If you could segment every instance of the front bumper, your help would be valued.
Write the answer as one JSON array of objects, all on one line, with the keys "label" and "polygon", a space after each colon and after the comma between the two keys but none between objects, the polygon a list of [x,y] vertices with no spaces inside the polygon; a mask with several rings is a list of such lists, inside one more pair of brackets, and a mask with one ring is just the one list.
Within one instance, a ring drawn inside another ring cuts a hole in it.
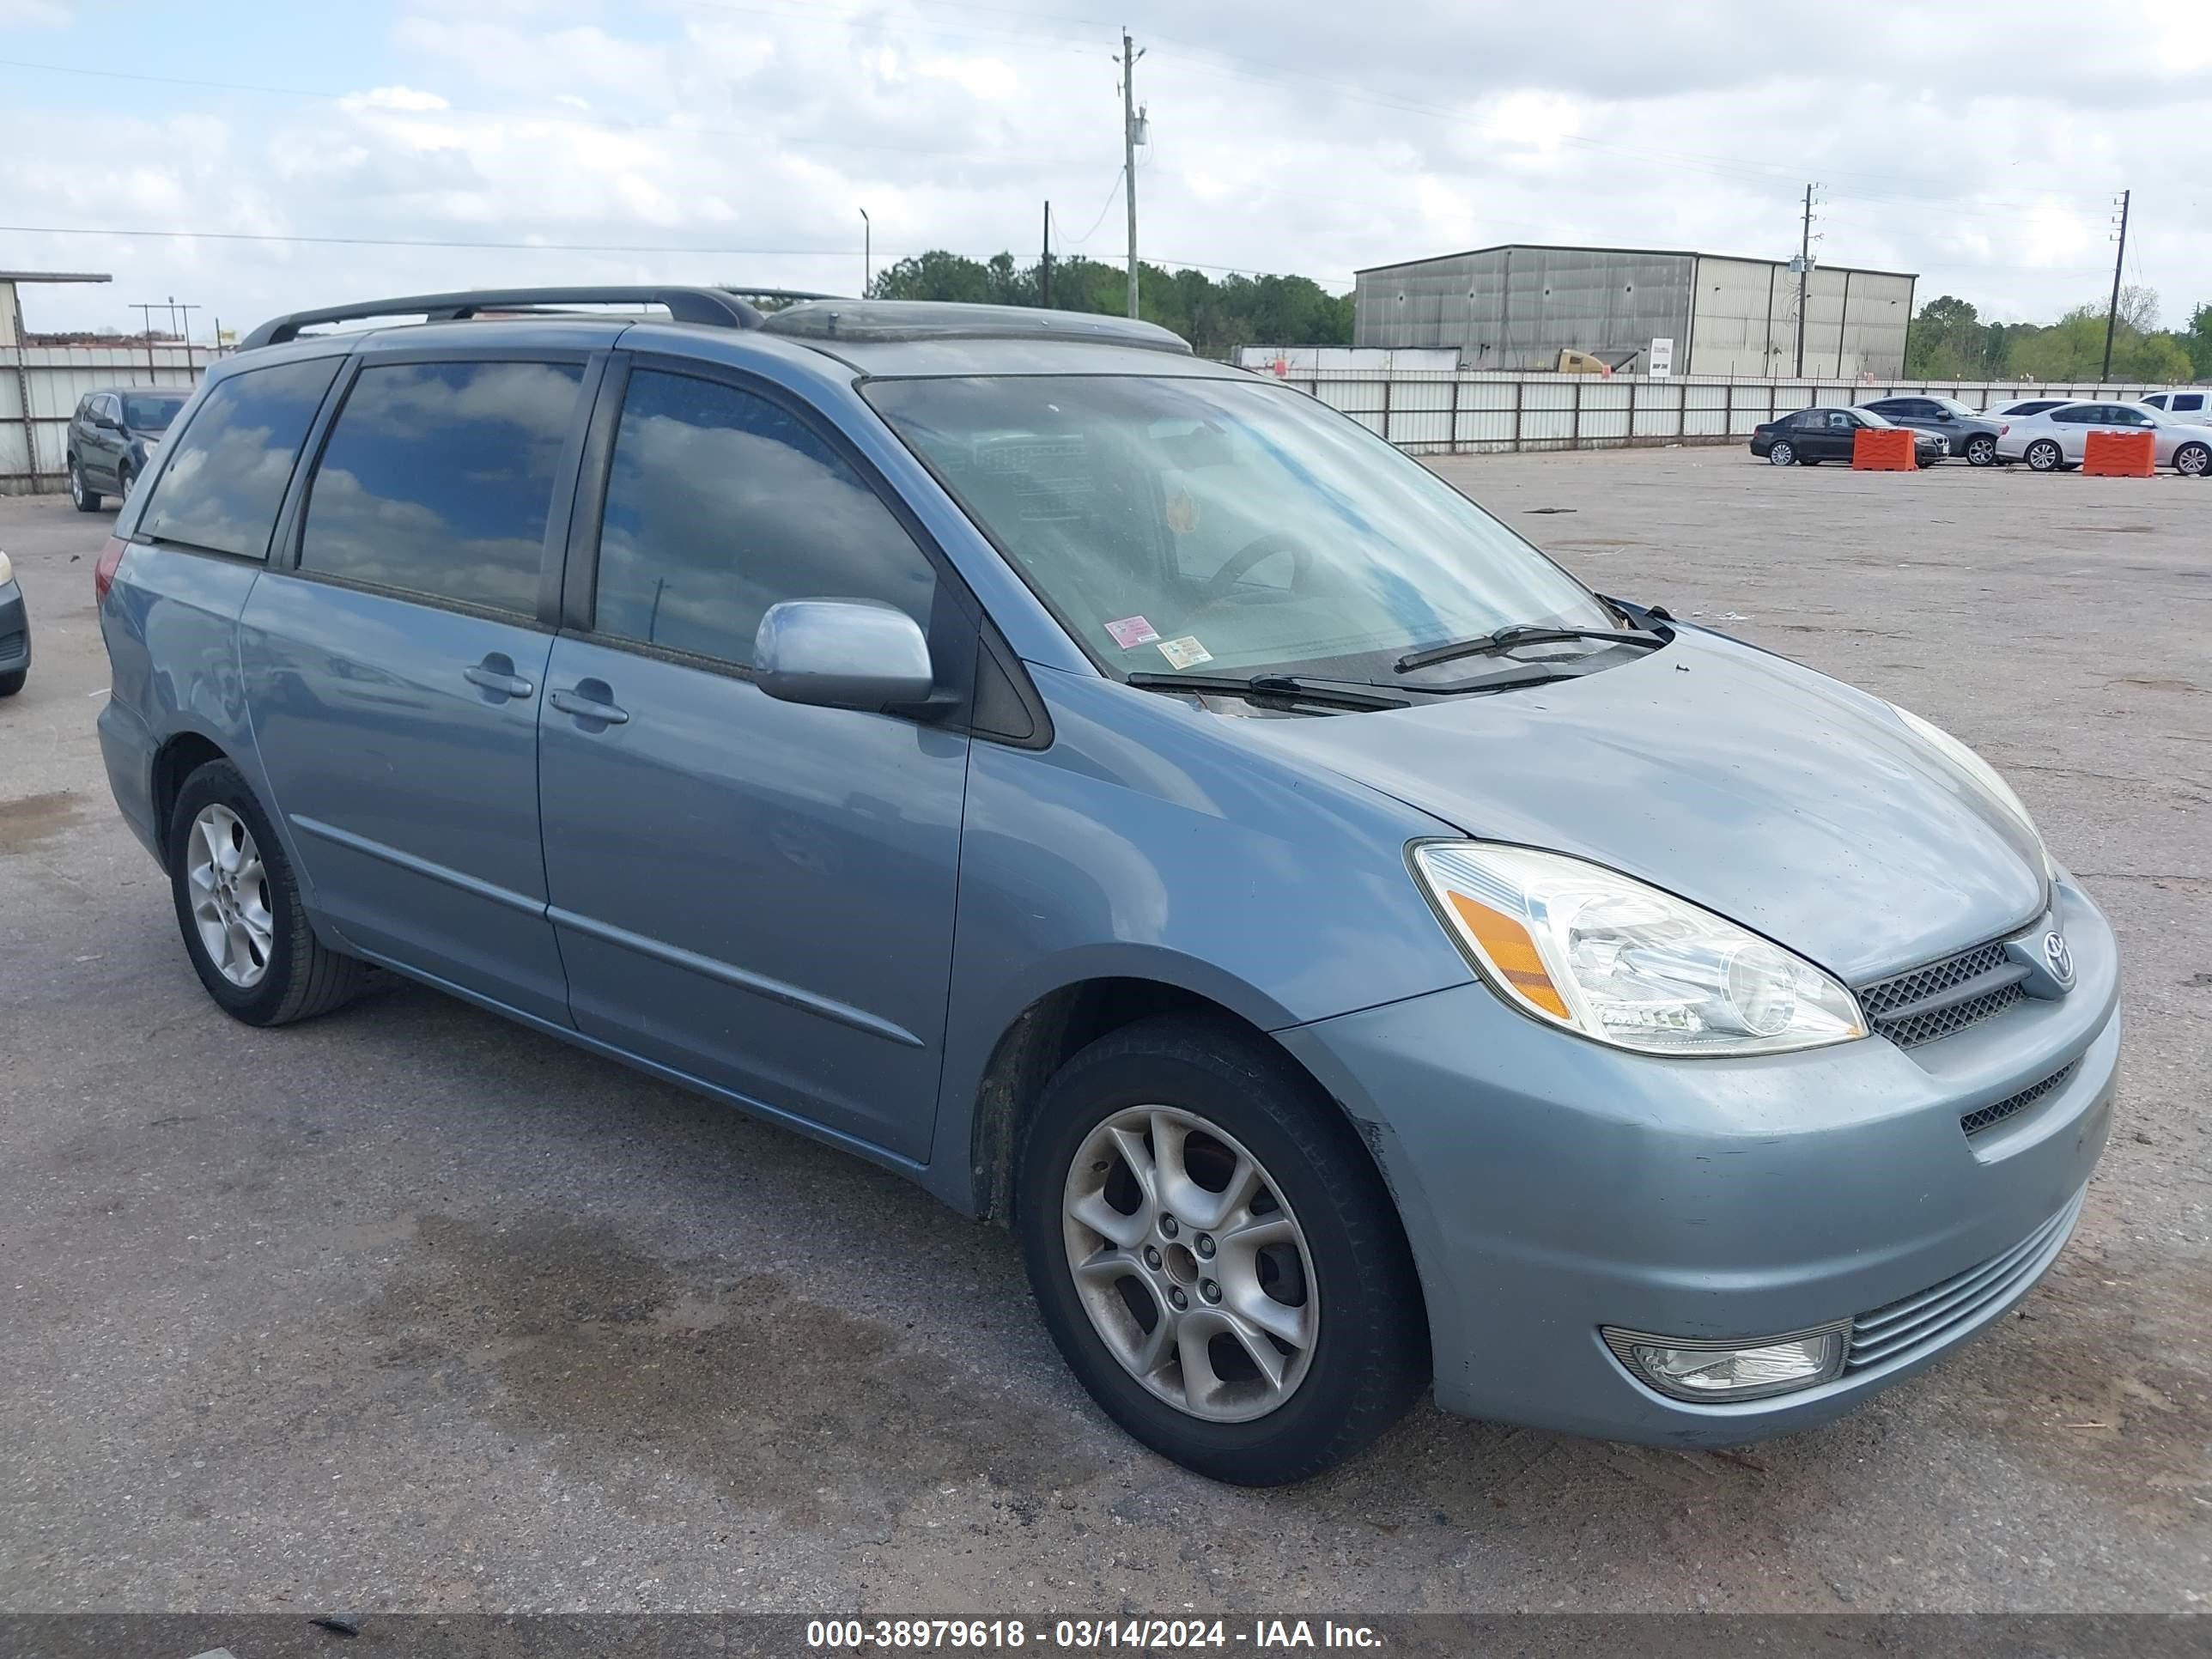
[{"label": "front bumper", "polygon": [[[1638,1056],[1561,1034],[1512,1012],[1475,983],[1278,1034],[1360,1121],[1403,1213],[1428,1302],[1439,1405],[1470,1415],[1611,1438],[1681,1446],[1738,1443],[1816,1425],[1929,1364],[2014,1306],[2063,1248],[2109,1130],[2119,1036],[2117,955],[2108,923],[2081,889],[2062,879],[2051,918],[2072,945],[2077,980],[2063,999],[2024,1001],[1980,1024],[1909,1051],[1878,1037],[1799,1054],[1720,1060]],[[1852,1320],[1851,1358],[1839,1377],[1796,1393],[1731,1404],[1666,1398],[1632,1376],[1601,1340],[1604,1326],[1686,1338],[1756,1339]],[[2064,1079],[2000,1124],[1968,1139],[1960,1117],[2041,1084],[2064,1068]]]},{"label": "front bumper", "polygon": [[31,659],[31,642],[27,605],[19,582],[12,579],[0,586],[0,676],[28,669]]}]

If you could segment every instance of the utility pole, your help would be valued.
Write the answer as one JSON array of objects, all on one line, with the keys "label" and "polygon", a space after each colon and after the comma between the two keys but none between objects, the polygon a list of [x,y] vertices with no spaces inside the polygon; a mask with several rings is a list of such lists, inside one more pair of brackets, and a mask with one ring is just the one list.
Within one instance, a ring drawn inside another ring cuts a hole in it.
[{"label": "utility pole", "polygon": [[192,350],[191,337],[190,311],[201,308],[197,304],[175,302],[172,298],[173,315],[181,313],[181,328],[178,331],[186,353],[188,374],[193,366]]},{"label": "utility pole", "polygon": [[1127,213],[1127,308],[1131,319],[1139,316],[1139,263],[1137,234],[1137,183],[1135,174],[1135,153],[1139,118],[1133,100],[1133,64],[1142,53],[1133,50],[1131,38],[1125,27],[1122,32],[1121,85],[1124,99],[1124,128],[1125,147],[1124,190]]},{"label": "utility pole", "polygon": [[1051,306],[1051,210],[1049,199],[1043,203],[1042,255],[1040,269],[1040,305],[1048,308]]},{"label": "utility pole", "polygon": [[866,210],[863,207],[858,210],[864,222],[864,281],[860,298],[866,299],[872,279],[872,222]]},{"label": "utility pole", "polygon": [[131,307],[142,311],[149,374],[149,382],[152,382],[155,369],[150,317],[152,310],[159,307],[166,302],[136,302]]},{"label": "utility pole", "polygon": [[2109,381],[2124,255],[2131,191],[2124,190],[2118,199],[2118,244],[2100,380]]},{"label": "utility pole", "polygon": [[1809,182],[1805,190],[1799,267],[1799,286],[1795,373],[1800,377],[1803,376],[1809,287],[1811,225],[1814,187]]}]

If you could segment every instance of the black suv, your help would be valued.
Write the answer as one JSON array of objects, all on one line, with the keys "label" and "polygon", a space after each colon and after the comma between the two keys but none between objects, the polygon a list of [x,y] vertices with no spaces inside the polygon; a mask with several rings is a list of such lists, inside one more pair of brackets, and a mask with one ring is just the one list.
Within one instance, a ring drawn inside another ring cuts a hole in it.
[{"label": "black suv", "polygon": [[2000,422],[1980,415],[1954,398],[1901,394],[1871,402],[1860,406],[1875,411],[1891,423],[1941,435],[1948,441],[1948,455],[1966,459],[1972,466],[1985,467],[2000,464],[1996,442],[2002,429]]},{"label": "black suv", "polygon": [[189,387],[120,387],[92,391],[82,398],[68,429],[67,466],[70,498],[79,511],[99,511],[106,495],[127,496],[136,478],[144,473],[151,453],[191,392]]}]

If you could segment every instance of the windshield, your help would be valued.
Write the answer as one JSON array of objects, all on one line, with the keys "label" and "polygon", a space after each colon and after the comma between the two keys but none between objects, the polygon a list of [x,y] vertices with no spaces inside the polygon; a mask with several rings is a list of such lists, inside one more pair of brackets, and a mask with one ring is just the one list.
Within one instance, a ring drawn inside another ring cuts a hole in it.
[{"label": "windshield", "polygon": [[1612,629],[1617,621],[1571,576],[1415,461],[1305,394],[1253,381],[1153,377],[1057,376],[879,380],[864,388],[876,408],[933,468],[1074,637],[1110,673],[1282,670],[1387,682],[1391,663],[1407,653],[1525,623]]},{"label": "windshield", "polygon": [[124,394],[123,400],[125,426],[131,430],[142,432],[165,431],[185,401],[185,395],[137,394]]},{"label": "windshield", "polygon": [[1937,398],[1932,400],[1944,410],[1956,416],[1973,416],[1975,412],[1962,402],[1954,398]]}]

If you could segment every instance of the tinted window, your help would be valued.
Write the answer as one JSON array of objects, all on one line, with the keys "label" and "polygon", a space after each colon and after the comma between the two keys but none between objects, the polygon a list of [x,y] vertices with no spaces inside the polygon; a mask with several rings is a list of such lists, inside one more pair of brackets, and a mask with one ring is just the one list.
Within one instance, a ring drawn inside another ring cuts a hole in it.
[{"label": "tinted window", "polygon": [[123,397],[124,422],[129,428],[139,432],[158,432],[167,430],[185,402],[185,394],[134,394]]},{"label": "tinted window", "polygon": [[2205,408],[2204,394],[2176,394],[2172,399],[2171,407],[2175,412],[2190,411],[2200,411]]},{"label": "tinted window", "polygon": [[879,498],[823,441],[774,403],[733,387],[684,376],[641,370],[631,378],[615,445],[599,556],[595,628],[600,633],[749,665],[761,615],[775,602],[802,598],[860,598],[889,602],[927,624],[936,581],[929,562]]},{"label": "tinted window", "polygon": [[347,394],[313,482],[302,534],[301,567],[369,584],[527,615],[536,611],[541,557],[556,471],[575,419],[582,368],[563,364],[437,362],[367,366]]},{"label": "tinted window", "polygon": [[209,392],[172,453],[137,527],[142,535],[256,558],[265,556],[275,518],[307,428],[343,359],[313,359],[237,373],[221,380]]},{"label": "tinted window", "polygon": [[2054,408],[2050,412],[2050,419],[2055,422],[2075,424],[2087,424],[2093,422],[2097,413],[2097,407],[2090,404]]},{"label": "tinted window", "polygon": [[2133,426],[2149,426],[2154,422],[2140,410],[2123,406],[2106,406],[2103,410],[2103,418],[2107,423]]}]

